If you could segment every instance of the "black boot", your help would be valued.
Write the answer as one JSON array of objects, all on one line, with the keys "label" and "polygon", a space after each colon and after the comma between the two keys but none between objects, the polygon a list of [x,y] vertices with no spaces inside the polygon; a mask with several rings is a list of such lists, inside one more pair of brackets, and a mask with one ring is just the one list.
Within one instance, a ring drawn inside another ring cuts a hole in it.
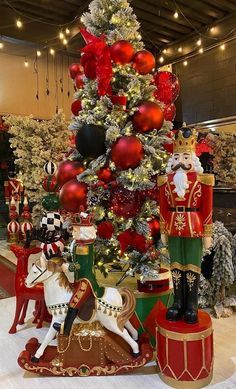
[{"label": "black boot", "polygon": [[181,319],[184,311],[184,272],[178,269],[172,269],[172,275],[174,290],[174,301],[173,305],[169,308],[168,309],[166,313],[166,319],[170,321],[176,321]]},{"label": "black boot", "polygon": [[[78,309],[76,308],[68,307],[68,311],[65,319],[64,326],[63,334],[67,336],[69,336],[72,325],[77,315],[78,311]],[[56,322],[53,324],[53,328],[60,332],[61,326],[61,324]]]},{"label": "black boot", "polygon": [[185,277],[186,303],[184,317],[184,321],[189,324],[194,324],[198,322],[198,291],[200,278],[200,274],[192,271],[186,271],[185,273]]}]

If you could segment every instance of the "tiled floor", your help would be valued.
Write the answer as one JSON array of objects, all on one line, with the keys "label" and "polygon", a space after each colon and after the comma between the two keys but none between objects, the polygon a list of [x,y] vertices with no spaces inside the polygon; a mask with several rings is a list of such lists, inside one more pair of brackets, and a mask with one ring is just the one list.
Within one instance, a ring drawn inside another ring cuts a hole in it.
[{"label": "tiled floor", "polygon": [[[69,387],[73,389],[94,389],[98,388],[105,389],[156,389],[165,389],[170,388],[162,382],[157,373],[155,362],[143,368],[137,374],[108,377],[76,377],[72,378],[50,377],[40,377],[24,371],[17,365],[17,358],[19,354],[24,348],[24,346],[28,339],[34,336],[41,341],[47,330],[46,328],[40,329],[35,329],[31,324],[29,319],[25,325],[20,327],[17,333],[13,335],[8,334],[8,330],[11,324],[13,317],[15,302],[15,298],[0,300],[0,314],[1,318],[0,325],[0,389],[66,389]],[[213,320],[215,345],[215,363],[214,374],[212,384],[207,388],[212,389],[236,389],[236,315],[227,319]]]}]

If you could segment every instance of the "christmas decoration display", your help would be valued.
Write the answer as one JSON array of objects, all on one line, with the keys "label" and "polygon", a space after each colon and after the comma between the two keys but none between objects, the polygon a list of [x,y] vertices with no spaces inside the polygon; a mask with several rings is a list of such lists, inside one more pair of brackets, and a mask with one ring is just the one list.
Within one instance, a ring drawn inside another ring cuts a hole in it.
[{"label": "christmas decoration display", "polygon": [[77,100],[73,102],[71,106],[71,110],[74,115],[77,116],[78,116],[80,111],[81,111],[82,108],[81,103],[79,100]]},{"label": "christmas decoration display", "polygon": [[17,243],[19,239],[20,224],[18,223],[17,219],[19,215],[16,209],[15,201],[13,197],[11,200],[10,207],[9,216],[11,220],[10,221],[7,226],[8,236],[8,241],[11,243]]},{"label": "christmas decoration display", "polygon": [[41,204],[42,199],[46,193],[41,185],[45,176],[45,171],[52,176],[55,172],[55,163],[63,159],[63,154],[69,146],[69,134],[63,114],[60,112],[51,120],[40,121],[35,120],[30,117],[7,116],[5,120],[9,127],[9,132],[12,136],[10,141],[14,154],[16,158],[15,162],[17,167],[22,173],[22,178],[29,201],[34,204],[32,211],[33,224],[37,225],[41,217],[43,210]]},{"label": "christmas decoration display", "polygon": [[[152,349],[148,342],[147,334],[137,341],[138,333],[129,321],[134,312],[135,304],[135,298],[133,292],[127,288],[118,289],[100,287],[94,274],[94,241],[96,237],[96,230],[92,223],[91,216],[81,211],[79,221],[73,224],[72,263],[66,263],[59,255],[52,255],[47,259],[41,258],[39,262],[33,266],[25,282],[28,287],[34,286],[40,281],[44,283],[46,304],[52,315],[52,323],[46,336],[40,347],[37,341],[29,341],[25,350],[19,355],[18,362],[21,367],[45,375],[76,375],[80,376],[116,374],[121,371],[131,370],[144,365],[152,358]],[[64,273],[73,271],[75,281],[73,291],[71,288]],[[55,336],[56,330],[60,332],[57,338],[57,347],[50,346],[50,357],[47,356],[48,345]],[[56,303],[60,295],[60,304]],[[75,321],[82,323],[76,326]]]},{"label": "christmas decoration display", "polygon": [[83,77],[83,75],[79,74],[77,74],[75,78],[75,84],[77,89],[83,88],[84,84]]},{"label": "christmas decoration display", "polygon": [[8,206],[11,202],[12,198],[14,198],[14,204],[19,215],[19,206],[23,199],[24,187],[22,181],[16,178],[16,173],[14,172],[9,172],[8,175],[8,181],[4,181],[4,192],[5,202]]},{"label": "christmas decoration display", "polygon": [[[102,231],[96,242],[95,259],[96,264],[103,274],[107,273],[107,264],[115,260],[129,267],[132,274],[134,269],[147,273],[149,267],[158,269],[160,260],[159,250],[151,259],[150,253],[153,247],[148,248],[147,252],[143,252],[141,242],[152,242],[152,246],[158,243],[157,234],[152,238],[149,221],[155,219],[158,223],[157,192],[155,177],[163,171],[168,157],[163,145],[168,142],[167,136],[172,128],[172,123],[164,119],[163,106],[155,97],[156,86],[153,82],[153,71],[155,60],[153,54],[145,50],[138,30],[140,26],[127,0],[108,1],[96,0],[89,5],[90,11],[82,16],[84,28],[79,29],[86,45],[81,49],[81,63],[84,73],[81,77],[83,84],[76,92],[74,98],[82,106],[79,115],[73,117],[69,128],[75,133],[77,154],[73,157],[84,163],[85,170],[76,177],[80,184],[86,184],[86,200],[81,193],[81,186],[79,190],[80,194],[75,206],[71,206],[69,189],[66,194],[65,205],[67,212],[78,212],[78,207],[83,203],[94,215],[96,224],[108,221],[114,231],[110,239]],[[129,249],[121,257],[119,237],[121,233],[131,229],[135,238],[135,245],[129,245]],[[139,263],[144,264],[140,269]]]},{"label": "christmas decoration display", "polygon": [[82,182],[78,182],[76,179],[72,179],[63,185],[62,189],[60,191],[60,202],[62,207],[68,212],[74,212],[74,213],[78,212],[81,206],[83,206],[85,210],[87,207],[87,186],[86,184]]},{"label": "christmas decoration display", "polygon": [[180,88],[180,86],[177,78],[173,73],[166,71],[159,71],[159,72],[155,74],[154,79],[155,84],[157,88],[154,93],[155,93],[155,97],[160,101],[166,104],[170,104],[174,102],[177,98],[179,94]]},{"label": "christmas decoration display", "polygon": [[46,177],[45,177],[42,184],[43,188],[46,192],[57,192],[59,190],[59,186],[57,182],[56,176],[54,175],[50,175]]},{"label": "christmas decoration display", "polygon": [[103,154],[104,154],[105,150],[106,150],[105,145],[105,132],[103,127],[92,124],[84,124],[79,130],[76,136],[76,147],[79,152],[83,157],[96,158]]},{"label": "christmas decoration display", "polygon": [[212,149],[212,154],[214,155],[213,162],[213,168],[216,175],[217,183],[218,181],[218,186],[225,187],[236,187],[236,172],[235,151],[236,143],[235,134],[231,133],[220,132],[216,135],[210,133],[207,135],[206,140],[208,144]]},{"label": "christmas decoration display", "polygon": [[67,182],[71,180],[76,178],[76,176],[83,172],[84,168],[82,164],[78,161],[72,160],[74,161],[66,160],[61,162],[60,161],[56,174],[56,180],[59,186],[60,187],[61,187]]},{"label": "christmas decoration display", "polygon": [[77,75],[82,73],[82,69],[81,65],[76,63],[72,63],[69,67],[69,68],[70,77],[73,79],[75,79]]},{"label": "christmas decoration display", "polygon": [[51,193],[43,197],[42,202],[41,202],[44,209],[48,211],[51,211],[59,209],[60,205],[60,203],[58,195],[53,193]]},{"label": "christmas decoration display", "polygon": [[166,104],[163,112],[164,119],[168,121],[173,121],[176,115],[176,108],[174,104],[172,103],[170,104]]},{"label": "christmas decoration display", "polygon": [[27,232],[31,232],[33,228],[33,225],[30,220],[31,220],[30,207],[29,209],[28,200],[26,196],[25,196],[23,204],[24,204],[23,209],[23,211],[21,215],[23,219],[23,221],[21,224],[20,228],[24,238],[25,240]]},{"label": "christmas decoration display", "polygon": [[172,321],[180,320],[183,316],[186,323],[193,324],[198,321],[198,289],[201,269],[200,266],[202,254],[202,240],[205,248],[209,248],[211,244],[212,226],[212,211],[214,175],[201,174],[204,173],[199,160],[195,154],[195,130],[185,127],[183,127],[176,132],[173,146],[173,155],[169,160],[166,171],[167,175],[158,177],[158,183],[160,190],[160,224],[163,243],[165,243],[168,235],[168,244],[174,289],[174,305],[168,309],[166,319]]}]

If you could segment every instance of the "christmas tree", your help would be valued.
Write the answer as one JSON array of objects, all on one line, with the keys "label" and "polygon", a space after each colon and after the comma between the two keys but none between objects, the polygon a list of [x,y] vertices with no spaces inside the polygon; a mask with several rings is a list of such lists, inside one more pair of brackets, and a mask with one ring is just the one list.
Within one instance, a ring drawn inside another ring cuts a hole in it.
[{"label": "christmas tree", "polygon": [[[159,253],[155,246],[159,233],[157,176],[164,169],[168,156],[162,145],[169,141],[167,137],[173,125],[169,119],[173,119],[174,109],[173,102],[177,96],[179,88],[177,79],[171,72],[158,72],[154,78],[155,59],[151,52],[144,50],[139,30],[140,26],[127,0],[93,0],[89,6],[90,12],[83,15],[81,19],[85,27],[80,30],[86,44],[82,51],[81,64],[71,64],[70,73],[75,82],[77,89],[72,107],[73,118],[69,129],[75,132],[76,150],[73,157],[82,163],[84,171],[77,176],[77,181],[73,180],[62,186],[60,197],[62,206],[69,212],[78,212],[81,205],[93,213],[98,229],[98,238],[96,244],[96,262],[101,271],[105,270],[104,265],[113,261],[128,265],[129,275],[137,271],[147,276],[155,273],[159,259]],[[155,83],[161,83],[161,73],[169,86],[164,92],[163,88],[156,89]]]}]

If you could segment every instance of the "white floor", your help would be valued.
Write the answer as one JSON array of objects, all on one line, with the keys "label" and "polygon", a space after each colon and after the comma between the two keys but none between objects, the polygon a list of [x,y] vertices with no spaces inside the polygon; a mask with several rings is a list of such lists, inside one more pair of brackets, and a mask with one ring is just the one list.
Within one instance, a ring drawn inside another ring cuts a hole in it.
[{"label": "white floor", "polygon": [[[143,368],[138,372],[128,375],[108,377],[76,377],[72,378],[52,377],[43,377],[32,374],[21,369],[17,363],[17,358],[20,352],[23,350],[26,343],[31,337],[35,336],[41,341],[47,329],[37,329],[31,325],[30,318],[24,326],[19,326],[18,332],[12,335],[8,334],[8,330],[11,324],[13,317],[15,302],[15,298],[0,300],[0,389],[16,389],[20,388],[25,389],[66,389],[69,385],[71,389],[94,389],[98,387],[102,389],[153,389],[155,388],[166,389],[170,387],[165,385],[158,376],[155,361],[148,366]],[[236,315],[226,319],[214,320],[215,356],[215,364],[213,381],[209,388],[214,389],[236,389]]]}]

